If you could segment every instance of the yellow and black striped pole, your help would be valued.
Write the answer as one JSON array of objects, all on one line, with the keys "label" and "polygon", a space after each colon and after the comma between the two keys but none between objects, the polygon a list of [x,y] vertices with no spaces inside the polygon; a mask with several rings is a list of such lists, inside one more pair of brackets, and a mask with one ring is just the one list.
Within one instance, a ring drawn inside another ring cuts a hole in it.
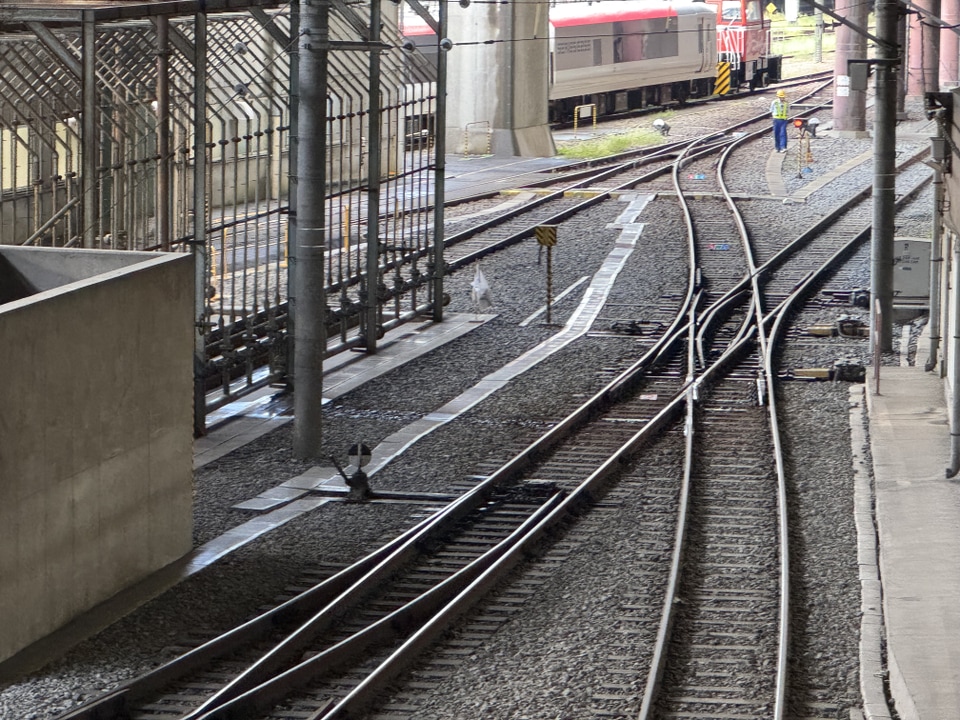
[{"label": "yellow and black striped pole", "polygon": [[728,62],[719,62],[717,65],[717,76],[715,81],[714,90],[714,95],[725,95],[729,93],[731,89],[731,64]]}]

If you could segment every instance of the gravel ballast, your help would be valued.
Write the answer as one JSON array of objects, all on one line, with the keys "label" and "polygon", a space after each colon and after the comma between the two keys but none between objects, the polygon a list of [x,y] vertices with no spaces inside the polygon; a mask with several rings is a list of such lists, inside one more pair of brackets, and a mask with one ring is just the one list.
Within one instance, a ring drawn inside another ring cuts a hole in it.
[{"label": "gravel ballast", "polygon": [[[174,656],[183,637],[218,633],[250,617],[317,566],[347,564],[415,522],[421,509],[400,504],[354,505],[331,502],[256,539],[67,651],[61,658],[0,691],[0,717],[47,720]],[[791,571],[797,577],[796,654],[821,669],[810,681],[844,708],[858,707],[859,586],[857,574],[847,387],[844,383],[785,383],[781,397],[797,548]],[[611,618],[625,595],[648,579],[626,561],[594,578],[606,601],[587,604],[567,588],[589,581],[600,539],[580,546],[555,582],[511,620],[508,630],[486,640],[481,654],[496,661],[468,663],[438,688],[437,705],[422,708],[421,720],[484,717],[541,720],[590,717],[592,699],[607,672],[601,647],[611,642]],[[340,456],[359,437],[372,445],[443,404],[557,331],[541,323],[519,324],[543,304],[545,272],[532,241],[485,258],[481,267],[492,289],[497,317],[437,350],[393,370],[324,407],[324,453]],[[552,356],[465,414],[423,439],[370,480],[374,488],[445,493],[484,464],[506,459],[514,447],[569,412],[572,400],[595,392],[606,379],[595,371],[612,355],[627,357],[636,344],[628,338],[587,339]],[[199,545],[252,517],[232,505],[301,474],[312,465],[293,457],[291,423],[195,472],[194,542]],[[631,305],[638,320],[686,272],[674,242],[682,227],[669,211],[663,216],[640,216],[648,224],[608,303],[595,328],[602,329]],[[554,255],[553,284],[560,290],[595,272],[619,236],[608,224],[622,209],[622,203],[611,199],[563,227],[565,242]],[[869,184],[873,165],[866,163],[797,206],[761,200],[748,204],[747,221],[788,239],[814,214],[825,214],[848,189]],[[784,353],[785,366],[830,365],[840,356],[868,361],[866,340],[835,339]],[[814,139],[815,172],[801,180],[786,178],[788,191],[871,149],[873,140]],[[771,149],[760,145],[735,168],[726,168],[738,193],[766,195],[762,169]],[[929,237],[931,192],[926,191],[898,217],[898,235]],[[449,312],[471,312],[470,269],[448,277]],[[579,304],[580,294],[573,293],[553,308],[554,323],[564,323]],[[612,519],[626,536],[641,531],[627,515]],[[852,259],[869,278],[869,249]],[[822,310],[818,316],[801,316],[799,322],[830,321]],[[674,136],[684,132],[681,118],[670,118]],[[902,142],[904,152],[926,140]],[[837,315],[857,309],[837,307]]]}]

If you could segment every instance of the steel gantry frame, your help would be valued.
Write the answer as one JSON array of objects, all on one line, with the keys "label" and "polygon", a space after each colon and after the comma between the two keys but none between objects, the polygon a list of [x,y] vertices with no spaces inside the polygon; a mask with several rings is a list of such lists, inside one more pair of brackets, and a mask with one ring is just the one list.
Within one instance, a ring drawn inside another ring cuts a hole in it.
[{"label": "steel gantry frame", "polygon": [[[443,166],[436,118],[438,61],[401,48],[396,5],[375,0],[298,0],[290,3],[265,0],[190,0],[170,3],[131,2],[5,5],[0,29],[0,243],[21,245],[191,252],[197,258],[195,431],[205,432],[205,414],[251,389],[273,382],[295,383],[295,313],[321,329],[311,353],[323,357],[350,346],[373,352],[384,331],[418,313],[442,318],[442,214],[433,203],[437,173]],[[321,46],[303,33],[302,16],[321,9],[327,20],[320,65],[309,62],[310,93],[304,92],[304,51]],[[296,241],[305,216],[319,232],[309,261]],[[316,121],[305,138],[300,122],[311,113]],[[304,170],[315,176],[306,194]]]}]

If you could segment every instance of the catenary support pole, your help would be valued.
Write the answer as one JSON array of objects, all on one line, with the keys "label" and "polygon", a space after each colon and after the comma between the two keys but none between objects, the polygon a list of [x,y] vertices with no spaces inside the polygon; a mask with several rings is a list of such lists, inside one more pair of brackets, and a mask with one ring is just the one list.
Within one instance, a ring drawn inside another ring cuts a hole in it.
[{"label": "catenary support pole", "polygon": [[295,351],[294,424],[294,454],[303,459],[322,457],[321,437],[323,362],[325,339],[324,247],[326,239],[324,212],[326,191],[327,69],[329,33],[329,0],[308,0],[301,3],[300,72],[298,198],[296,250],[297,268],[295,281],[297,290]]},{"label": "catenary support pole", "polygon": [[[372,46],[369,58],[369,100],[367,136],[368,155],[367,176],[367,236],[366,259],[366,295],[363,301],[365,317],[364,328],[364,345],[367,353],[376,353],[379,329],[380,261],[381,244],[379,234],[381,151],[381,108],[380,88],[381,64],[380,51]],[[370,44],[379,43],[381,19],[380,0],[370,0]]]},{"label": "catenary support pole", "polygon": [[203,12],[197,12],[194,19],[194,56],[193,179],[193,242],[191,246],[195,263],[195,325],[194,372],[194,434],[199,437],[206,433],[206,416],[204,379],[206,362],[207,317],[206,312],[208,256],[207,247],[207,149],[206,145],[207,83],[207,15]]},{"label": "catenary support pole", "polygon": [[434,230],[433,267],[433,320],[440,323],[443,319],[444,275],[444,231],[445,173],[445,152],[447,88],[447,49],[444,44],[447,40],[447,0],[440,0],[438,12],[439,31],[437,38],[439,44],[437,54],[437,91],[434,133],[435,140],[434,145],[435,160],[434,171],[434,209],[433,226]]},{"label": "catenary support pole", "polygon": [[[896,87],[898,51],[897,40],[897,0],[876,0],[876,34],[880,40],[877,49],[875,117],[874,130],[874,157],[873,218],[871,253],[871,296],[879,302],[881,316],[879,346],[882,352],[892,351],[893,289],[893,235],[895,220],[895,201]],[[878,332],[874,324],[876,320],[875,313],[871,318],[871,332]],[[870,311],[875,312],[873,302]]]},{"label": "catenary support pole", "polygon": [[157,241],[162,251],[169,251],[171,247],[171,222],[172,218],[171,197],[170,114],[169,75],[169,17],[161,14],[156,20],[157,42],[156,79],[157,125],[157,153],[158,157],[157,176]]},{"label": "catenary support pole", "polygon": [[82,158],[82,172],[80,177],[82,201],[82,224],[80,230],[83,248],[94,248],[99,223],[97,210],[98,202],[97,160],[100,150],[100,140],[97,128],[98,113],[96,79],[96,27],[93,11],[82,11],[82,104],[83,110],[81,120],[82,146],[84,150]]},{"label": "catenary support pole", "polygon": [[[297,260],[296,256],[298,189],[299,124],[300,88],[299,66],[300,66],[299,42],[293,42],[290,52],[289,77],[290,89],[289,110],[290,116],[288,165],[289,187],[288,199],[289,205],[286,243],[288,303],[286,342],[284,352],[285,359],[283,380],[288,389],[295,387],[295,370],[294,365],[296,325],[296,294]],[[292,0],[290,4],[290,38],[298,38],[300,34],[300,0]]]}]

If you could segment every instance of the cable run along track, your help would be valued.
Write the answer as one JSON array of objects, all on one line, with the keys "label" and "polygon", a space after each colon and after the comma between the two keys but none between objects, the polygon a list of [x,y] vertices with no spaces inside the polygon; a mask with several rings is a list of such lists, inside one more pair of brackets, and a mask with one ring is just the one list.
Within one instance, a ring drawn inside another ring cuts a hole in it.
[{"label": "cable run along track", "polygon": [[[666,300],[674,315],[663,320],[663,332],[638,338],[643,357],[619,373],[603,390],[501,468],[392,544],[277,610],[250,623],[225,640],[216,641],[100,701],[63,716],[71,718],[148,717],[359,717],[371,703],[381,703],[388,684],[519,564],[540,553],[556,553],[550,539],[580,524],[590,525],[593,513],[632,487],[630,481],[620,482],[624,469],[643,463],[643,453],[660,432],[677,445],[680,416],[690,450],[683,464],[687,490],[665,488],[659,513],[675,512],[690,500],[708,497],[699,481],[719,478],[720,468],[739,479],[729,453],[707,457],[699,440],[744,430],[728,422],[747,415],[759,435],[767,412],[775,420],[774,406],[757,404],[758,397],[773,398],[769,354],[755,350],[769,344],[789,308],[784,288],[797,276],[807,282],[791,298],[812,285],[814,270],[829,264],[802,251],[808,242],[802,237],[756,270],[745,248],[719,250],[700,232],[690,233],[690,282],[685,295]],[[784,570],[767,577],[772,554],[768,544],[755,553],[739,543],[743,528],[718,524],[727,515],[742,517],[743,503],[753,502],[769,533],[782,525],[782,494],[771,497],[767,481],[772,463],[761,447],[750,461],[757,488],[744,492],[742,480],[726,479],[726,486],[738,485],[734,508],[714,504],[712,514],[661,524],[661,537],[651,540],[650,558],[672,554],[679,564],[685,544],[702,541],[695,554],[726,564],[687,572],[637,604],[637,624],[650,626],[654,608],[681,606],[678,615],[664,614],[657,650],[644,658],[646,647],[625,667],[651,670],[642,699],[651,717],[668,717],[689,702],[754,708],[756,717],[771,717],[771,708],[782,710],[786,607]],[[708,656],[720,654],[707,622],[707,636],[697,635],[686,607],[697,594],[696,582],[714,610],[749,595],[748,607],[725,612],[745,616],[739,634],[750,637],[760,627],[767,641],[749,646],[757,679],[722,687],[723,697],[706,698],[704,688],[717,686],[694,674],[683,685],[665,686],[662,681],[683,681],[686,659],[704,645]],[[750,593],[709,584],[718,573],[733,586],[739,585],[715,567],[742,570],[751,580],[764,575]],[[234,655],[240,645],[254,647],[240,669],[222,677],[227,661],[203,657]],[[699,150],[691,147],[674,166],[678,197],[685,197],[679,179]],[[775,277],[764,290],[772,307],[763,312],[758,283]],[[696,210],[688,223],[693,228],[715,222]],[[207,668],[199,682],[192,662]],[[774,644],[767,629],[780,622]],[[289,698],[273,711],[265,710],[281,697]],[[691,540],[678,531],[692,527]],[[636,706],[642,697],[623,698]],[[715,502],[732,500],[721,492]],[[830,222],[843,222],[845,210]],[[679,588],[681,603],[672,600]]]}]

